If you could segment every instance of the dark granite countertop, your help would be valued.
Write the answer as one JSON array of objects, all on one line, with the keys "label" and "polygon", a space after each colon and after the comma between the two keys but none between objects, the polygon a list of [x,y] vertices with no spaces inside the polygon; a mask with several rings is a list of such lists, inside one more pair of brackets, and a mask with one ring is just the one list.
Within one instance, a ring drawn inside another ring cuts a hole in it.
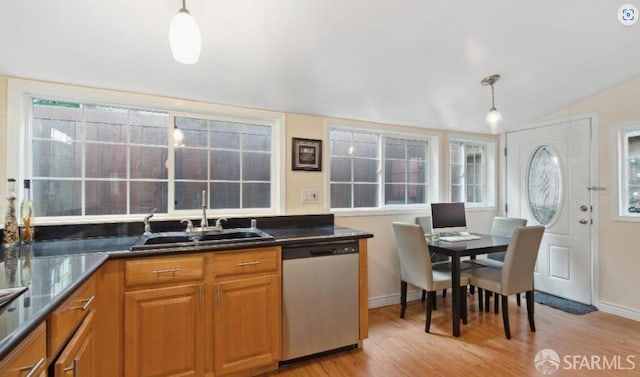
[{"label": "dark granite countertop", "polygon": [[2,266],[5,274],[0,273],[0,287],[4,288],[9,287],[28,286],[27,290],[15,299],[0,308],[0,359],[4,358],[16,345],[34,329],[93,273],[108,258],[108,254],[102,253],[77,254],[35,257],[31,246],[20,246],[2,249]]},{"label": "dark granite countertop", "polygon": [[[95,271],[108,259],[206,251],[211,252],[233,249],[279,245],[284,247],[292,245],[369,238],[374,236],[370,233],[333,225],[333,215],[311,215],[309,216],[284,216],[259,219],[258,228],[272,235],[275,239],[266,241],[251,241],[222,245],[203,245],[139,251],[129,251],[140,235],[132,235],[120,229],[111,233],[119,236],[109,237],[92,234],[90,238],[81,238],[84,233],[78,238],[38,241],[31,245],[2,249],[0,265],[4,267],[4,277],[0,267],[0,288],[24,286],[29,286],[28,290],[0,309],[0,360],[4,357]],[[228,225],[237,227],[244,226],[247,219],[232,219]],[[60,228],[51,228],[41,232],[58,233]]]}]

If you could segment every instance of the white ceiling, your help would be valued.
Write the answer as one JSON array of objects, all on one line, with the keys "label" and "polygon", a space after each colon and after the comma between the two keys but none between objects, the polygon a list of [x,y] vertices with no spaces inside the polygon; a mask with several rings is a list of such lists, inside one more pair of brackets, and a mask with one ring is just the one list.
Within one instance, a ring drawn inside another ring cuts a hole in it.
[{"label": "white ceiling", "polygon": [[[503,113],[505,130],[515,128],[640,75],[640,23],[625,27],[617,20],[617,10],[626,1],[596,0],[538,0],[534,1],[466,0],[457,1],[433,0],[187,0],[187,7],[200,25],[203,43],[200,63],[187,66],[173,61],[169,48],[168,31],[172,17],[181,6],[181,0],[7,0],[0,2],[0,74],[131,91],[295,113],[304,113],[413,126],[486,132],[483,119],[490,106],[490,88],[481,86],[481,79],[496,72],[503,76],[495,88],[497,108]],[[640,8],[639,0],[626,0]]]}]

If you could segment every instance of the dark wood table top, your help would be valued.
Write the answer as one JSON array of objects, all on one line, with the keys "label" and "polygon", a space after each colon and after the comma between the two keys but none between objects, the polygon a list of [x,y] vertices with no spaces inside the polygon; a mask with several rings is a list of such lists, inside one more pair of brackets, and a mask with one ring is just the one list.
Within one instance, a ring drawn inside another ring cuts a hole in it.
[{"label": "dark wood table top", "polygon": [[429,249],[436,253],[451,256],[472,256],[480,254],[504,251],[506,250],[510,242],[510,238],[501,237],[476,233],[471,233],[474,235],[480,236],[480,239],[474,240],[451,242],[441,241],[429,242]]}]

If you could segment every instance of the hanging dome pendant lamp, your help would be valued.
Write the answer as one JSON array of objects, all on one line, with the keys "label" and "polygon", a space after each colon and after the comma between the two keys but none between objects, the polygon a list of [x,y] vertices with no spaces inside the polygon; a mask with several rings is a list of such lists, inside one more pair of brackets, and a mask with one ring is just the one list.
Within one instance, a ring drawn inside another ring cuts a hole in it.
[{"label": "hanging dome pendant lamp", "polygon": [[502,117],[501,113],[497,110],[495,106],[494,93],[494,85],[500,78],[500,74],[494,74],[483,79],[480,83],[484,86],[491,86],[491,93],[492,105],[489,111],[486,116],[485,120],[492,134],[496,134],[499,130],[502,123]]},{"label": "hanging dome pendant lamp", "polygon": [[186,8],[186,0],[182,0],[182,7],[173,18],[170,26],[169,37],[170,46],[172,54],[175,60],[184,64],[196,64],[199,60],[201,49],[201,34],[197,23]]}]

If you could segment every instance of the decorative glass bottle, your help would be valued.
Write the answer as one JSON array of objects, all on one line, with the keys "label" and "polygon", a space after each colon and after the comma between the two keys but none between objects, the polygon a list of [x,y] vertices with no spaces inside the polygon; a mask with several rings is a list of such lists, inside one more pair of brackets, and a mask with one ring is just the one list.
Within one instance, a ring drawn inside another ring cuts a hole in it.
[{"label": "decorative glass bottle", "polygon": [[30,186],[30,180],[25,178],[24,183],[24,195],[23,200],[20,207],[20,214],[22,222],[21,239],[24,243],[33,241],[34,237],[34,230],[32,226],[32,222],[34,211],[33,203],[31,199]]},{"label": "decorative glass bottle", "polygon": [[11,246],[18,243],[19,241],[18,225],[16,217],[15,200],[16,200],[15,185],[15,179],[11,178],[8,181],[7,208],[4,225],[3,244],[5,246]]}]

